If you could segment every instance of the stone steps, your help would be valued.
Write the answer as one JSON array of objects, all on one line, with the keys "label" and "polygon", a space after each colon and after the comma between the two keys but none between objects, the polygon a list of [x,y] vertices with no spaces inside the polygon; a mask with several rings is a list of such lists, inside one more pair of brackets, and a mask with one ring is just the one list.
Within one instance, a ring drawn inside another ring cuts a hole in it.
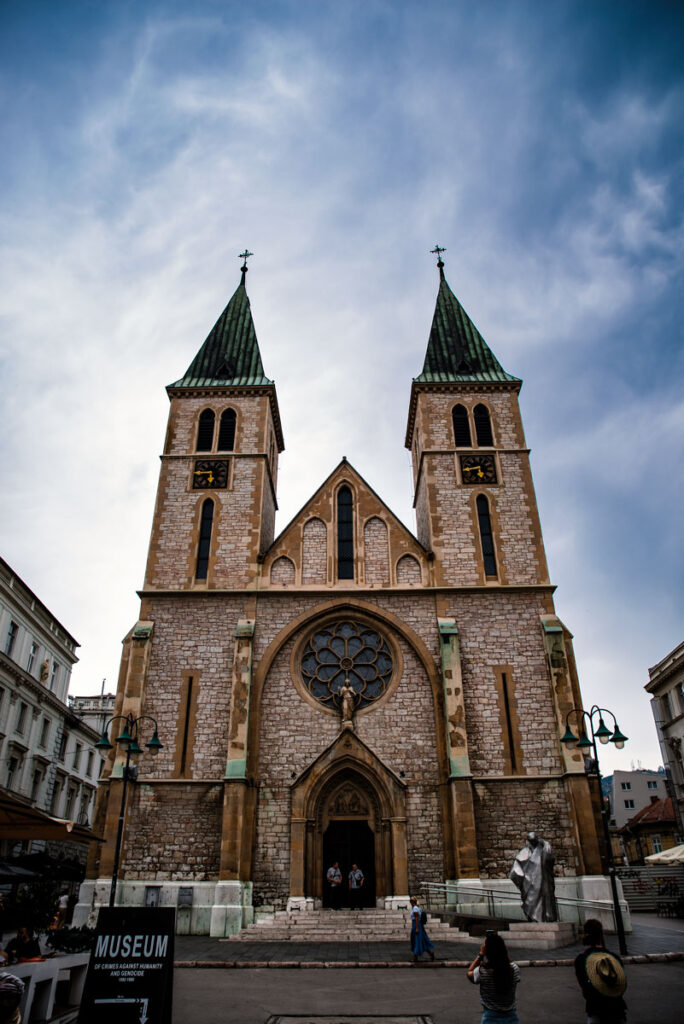
[{"label": "stone steps", "polygon": [[[379,910],[371,908],[363,911],[340,910],[298,911],[278,911],[271,917],[261,919],[245,928],[237,936],[231,936],[229,941],[295,941],[321,943],[326,942],[358,941],[365,942],[407,941],[410,931],[410,915],[404,911]],[[429,917],[426,928],[433,941],[460,941],[469,937],[440,919]]]}]

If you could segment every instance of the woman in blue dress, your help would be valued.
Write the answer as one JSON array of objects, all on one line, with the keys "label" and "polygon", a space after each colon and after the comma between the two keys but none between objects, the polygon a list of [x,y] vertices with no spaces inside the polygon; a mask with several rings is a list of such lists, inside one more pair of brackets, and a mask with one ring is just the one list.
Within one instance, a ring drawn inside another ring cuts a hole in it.
[{"label": "woman in blue dress", "polygon": [[422,911],[419,905],[416,897],[411,897],[410,901],[411,905],[411,929],[410,942],[413,955],[413,962],[417,964],[419,956],[426,952],[429,954],[431,960],[435,960],[434,951],[434,946],[427,934],[424,927],[422,919]]}]

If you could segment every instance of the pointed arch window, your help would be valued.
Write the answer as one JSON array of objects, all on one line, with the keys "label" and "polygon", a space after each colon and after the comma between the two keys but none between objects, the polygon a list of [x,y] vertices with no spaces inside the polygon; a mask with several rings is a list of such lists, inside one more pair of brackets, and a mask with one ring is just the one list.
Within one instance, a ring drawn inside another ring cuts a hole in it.
[{"label": "pointed arch window", "polygon": [[196,579],[206,579],[208,574],[209,559],[214,510],[214,503],[212,499],[206,499],[202,506],[200,526],[200,531],[197,556]]},{"label": "pointed arch window", "polygon": [[338,560],[337,573],[338,579],[354,579],[353,506],[352,492],[349,487],[343,485],[338,492],[337,499]]},{"label": "pointed arch window", "polygon": [[230,408],[224,411],[221,416],[219,431],[218,447],[217,451],[233,451],[235,442],[236,420],[236,414],[234,410]]},{"label": "pointed arch window", "polygon": [[215,420],[215,415],[212,409],[204,409],[199,418],[196,448],[197,451],[212,451],[213,443]]},{"label": "pointed arch window", "polygon": [[475,405],[473,413],[474,415],[475,429],[478,446],[493,447],[493,439],[491,423],[489,411],[486,406],[482,404]]},{"label": "pointed arch window", "polygon": [[486,577],[497,577],[497,568],[489,505],[488,499],[483,495],[479,495],[476,502],[485,574]]},{"label": "pointed arch window", "polygon": [[456,404],[452,411],[452,418],[454,434],[454,438],[456,447],[471,447],[471,435],[467,409],[462,404]]}]

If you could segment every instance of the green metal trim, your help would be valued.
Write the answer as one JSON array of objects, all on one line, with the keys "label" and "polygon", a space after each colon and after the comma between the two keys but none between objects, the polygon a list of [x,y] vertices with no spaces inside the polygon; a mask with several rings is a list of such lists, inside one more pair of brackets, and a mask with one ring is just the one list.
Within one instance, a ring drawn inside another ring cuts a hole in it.
[{"label": "green metal trim", "polygon": [[246,758],[228,760],[226,764],[225,779],[246,779]]},{"label": "green metal trim", "polygon": [[152,634],[153,630],[153,626],[138,626],[135,627],[132,635],[134,639],[148,639]]}]

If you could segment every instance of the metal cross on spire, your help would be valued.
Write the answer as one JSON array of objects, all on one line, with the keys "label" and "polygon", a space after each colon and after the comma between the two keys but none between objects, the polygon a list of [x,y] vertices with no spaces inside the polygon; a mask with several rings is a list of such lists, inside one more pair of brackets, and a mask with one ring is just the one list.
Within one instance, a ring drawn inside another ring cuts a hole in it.
[{"label": "metal cross on spire", "polygon": [[243,259],[243,264],[241,268],[243,283],[248,270],[247,261],[248,258],[255,255],[246,248],[242,253],[238,254],[238,258]]},{"label": "metal cross on spire", "polygon": [[430,251],[432,254],[437,255],[437,266],[441,268],[444,264],[440,255],[447,250],[437,244],[436,244],[434,249]]}]

